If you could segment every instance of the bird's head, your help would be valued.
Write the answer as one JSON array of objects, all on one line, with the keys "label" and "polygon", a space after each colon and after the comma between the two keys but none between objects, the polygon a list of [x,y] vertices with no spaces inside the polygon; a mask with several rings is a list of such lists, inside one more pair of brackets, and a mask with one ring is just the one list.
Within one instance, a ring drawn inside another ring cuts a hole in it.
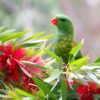
[{"label": "bird's head", "polygon": [[59,33],[64,34],[73,34],[73,26],[71,20],[68,16],[61,14],[57,14],[56,16],[51,19],[51,23],[57,26]]}]

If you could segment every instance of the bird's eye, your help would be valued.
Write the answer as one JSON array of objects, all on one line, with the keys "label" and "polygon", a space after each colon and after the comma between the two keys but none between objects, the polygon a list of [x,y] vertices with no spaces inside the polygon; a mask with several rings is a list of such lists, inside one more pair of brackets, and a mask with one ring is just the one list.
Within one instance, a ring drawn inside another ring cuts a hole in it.
[{"label": "bird's eye", "polygon": [[63,22],[67,20],[64,19],[59,19]]}]

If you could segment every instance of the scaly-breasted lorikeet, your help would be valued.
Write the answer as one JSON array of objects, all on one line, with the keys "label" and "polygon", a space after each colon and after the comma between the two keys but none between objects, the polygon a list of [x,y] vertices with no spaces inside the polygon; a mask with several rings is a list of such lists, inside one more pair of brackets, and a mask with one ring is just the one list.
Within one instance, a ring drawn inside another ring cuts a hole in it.
[{"label": "scaly-breasted lorikeet", "polygon": [[[63,60],[67,65],[68,61],[70,52],[73,47],[77,45],[76,41],[75,43],[74,40],[74,31],[73,26],[71,20],[68,16],[61,14],[59,14],[55,16],[51,21],[51,23],[57,26],[58,31],[55,37],[54,44],[54,50],[56,54],[60,57],[62,57]],[[80,50],[77,54],[75,59],[81,58],[82,56]]]}]

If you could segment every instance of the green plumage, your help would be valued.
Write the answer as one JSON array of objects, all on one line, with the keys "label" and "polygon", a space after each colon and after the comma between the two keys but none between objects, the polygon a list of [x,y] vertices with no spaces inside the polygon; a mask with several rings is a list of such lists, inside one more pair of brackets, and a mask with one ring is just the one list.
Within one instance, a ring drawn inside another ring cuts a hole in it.
[{"label": "green plumage", "polygon": [[[74,43],[73,34],[74,34],[72,22],[71,22],[70,18],[64,15],[59,14],[61,15],[56,15],[56,17],[54,17],[58,20],[57,21],[56,25],[58,29],[58,32],[55,37],[54,44],[54,50],[56,54],[60,57],[62,57],[63,61],[67,64],[68,63],[69,55],[70,52],[73,47],[77,45],[75,41]],[[76,57],[76,59],[77,59],[81,57],[82,57],[81,52],[79,51]]]}]

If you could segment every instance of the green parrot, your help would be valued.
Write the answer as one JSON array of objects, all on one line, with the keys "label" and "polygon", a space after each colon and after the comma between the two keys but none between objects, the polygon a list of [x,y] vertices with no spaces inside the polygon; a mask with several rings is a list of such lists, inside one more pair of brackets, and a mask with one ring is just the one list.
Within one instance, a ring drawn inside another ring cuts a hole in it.
[{"label": "green parrot", "polygon": [[[70,52],[73,47],[77,45],[77,44],[74,40],[74,31],[73,26],[71,20],[68,16],[62,14],[58,14],[53,18],[51,19],[51,23],[57,26],[58,32],[56,34],[55,39],[53,45],[55,53],[60,57],[62,57],[64,63],[67,64],[68,62]],[[75,60],[76,59],[78,59],[82,57],[82,55],[80,51],[77,53]]]}]

